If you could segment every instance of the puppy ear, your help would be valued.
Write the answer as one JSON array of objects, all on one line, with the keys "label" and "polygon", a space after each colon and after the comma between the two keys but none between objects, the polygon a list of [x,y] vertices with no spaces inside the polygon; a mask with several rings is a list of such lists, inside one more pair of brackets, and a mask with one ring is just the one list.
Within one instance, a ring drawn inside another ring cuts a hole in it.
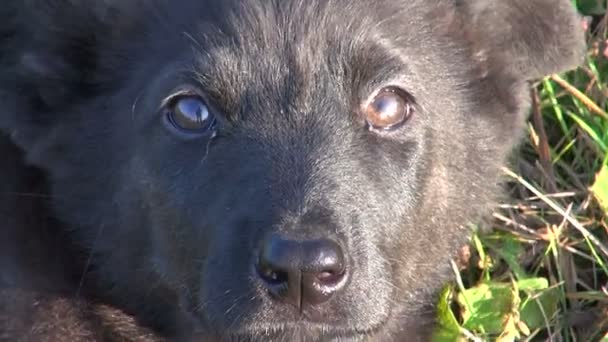
[{"label": "puppy ear", "polygon": [[116,1],[27,0],[20,2],[13,2],[0,12],[0,19],[8,24],[1,24],[0,30],[6,30],[0,38],[4,46],[8,46],[10,50],[2,54],[0,61],[3,70],[2,89],[10,83],[20,96],[29,96],[28,103],[36,103],[40,109],[51,109],[64,106],[73,93],[84,96],[94,88],[99,76],[103,73],[99,68],[103,59],[100,53],[107,53],[101,46],[115,39],[121,29],[125,29],[112,13],[117,12]]},{"label": "puppy ear", "polygon": [[116,13],[122,13],[121,1],[112,0],[90,1],[58,0],[24,0],[7,2],[0,10],[0,44],[4,47],[0,57],[0,102],[4,112],[0,117],[0,128],[11,135],[22,146],[39,139],[54,127],[70,120],[63,112],[68,112],[72,106],[100,92],[103,85],[116,74],[101,70],[102,66],[116,66],[118,57],[112,54],[117,50],[116,42],[125,40],[121,35],[127,35],[136,23],[136,15],[131,21]]},{"label": "puppy ear", "polygon": [[528,80],[571,69],[582,63],[586,49],[582,18],[576,11],[570,0],[456,0],[456,10],[462,32],[473,47],[473,56],[483,63],[494,63],[494,67],[505,66]]}]

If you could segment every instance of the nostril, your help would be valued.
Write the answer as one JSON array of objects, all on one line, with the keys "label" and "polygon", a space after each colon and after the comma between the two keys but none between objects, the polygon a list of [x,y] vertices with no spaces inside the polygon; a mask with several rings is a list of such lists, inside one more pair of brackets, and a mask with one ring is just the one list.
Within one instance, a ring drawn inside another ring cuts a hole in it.
[{"label": "nostril", "polygon": [[277,285],[288,282],[288,273],[280,270],[274,269],[269,265],[262,260],[261,259],[258,263],[257,271],[262,279],[270,284]]},{"label": "nostril", "polygon": [[263,284],[274,297],[283,300],[301,308],[303,304],[314,305],[327,301],[333,294],[341,289],[346,282],[346,272],[344,251],[336,241],[327,239],[305,240],[301,241],[284,239],[276,235],[272,235],[262,242],[256,266],[258,275]]},{"label": "nostril", "polygon": [[320,282],[330,285],[333,282],[338,282],[345,274],[345,258],[343,250],[334,240],[323,239],[321,240],[314,240],[303,243],[306,251],[305,255],[308,259],[306,265],[310,268],[305,271],[312,273]]},{"label": "nostril", "polygon": [[264,241],[260,249],[259,256],[256,266],[258,274],[266,282],[272,285],[286,283],[290,277],[290,273],[293,278],[294,272],[298,272],[299,268],[297,264],[294,260],[295,252],[291,249],[295,247],[290,240],[283,240],[273,235],[272,237]]},{"label": "nostril", "polygon": [[325,271],[318,274],[317,273],[317,278],[319,281],[321,285],[330,286],[337,283],[341,281],[344,276],[344,272]]},{"label": "nostril", "polygon": [[319,273],[317,277],[320,280],[328,280],[335,276],[336,273],[332,271],[326,271]]}]

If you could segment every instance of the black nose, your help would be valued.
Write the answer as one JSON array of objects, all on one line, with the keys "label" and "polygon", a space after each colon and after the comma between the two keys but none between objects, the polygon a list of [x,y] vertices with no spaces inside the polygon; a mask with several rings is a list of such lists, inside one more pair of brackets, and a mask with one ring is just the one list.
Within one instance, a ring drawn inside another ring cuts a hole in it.
[{"label": "black nose", "polygon": [[296,306],[300,309],[308,305],[315,305],[325,302],[335,293],[344,287],[347,276],[344,253],[342,248],[335,241],[327,239],[306,240],[300,241],[284,239],[277,235],[273,235],[264,240],[260,252],[257,268],[259,274],[265,285],[275,297]]}]

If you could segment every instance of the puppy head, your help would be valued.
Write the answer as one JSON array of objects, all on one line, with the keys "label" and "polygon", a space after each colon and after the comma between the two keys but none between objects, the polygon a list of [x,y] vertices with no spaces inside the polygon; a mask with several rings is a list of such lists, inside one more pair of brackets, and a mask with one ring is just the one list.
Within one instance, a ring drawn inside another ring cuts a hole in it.
[{"label": "puppy head", "polygon": [[115,300],[161,328],[200,326],[206,336],[319,338],[385,336],[401,332],[400,323],[416,316],[445,277],[450,252],[466,240],[466,225],[491,202],[500,165],[516,142],[527,108],[527,80],[574,66],[582,56],[582,34],[568,1],[362,1],[243,1],[103,2],[94,7],[57,0],[36,4],[33,0],[4,9],[19,24],[2,36],[16,48],[3,58],[2,88],[9,111],[0,124],[27,152],[27,159],[50,173],[57,215],[70,225],[93,259],[92,280]]}]

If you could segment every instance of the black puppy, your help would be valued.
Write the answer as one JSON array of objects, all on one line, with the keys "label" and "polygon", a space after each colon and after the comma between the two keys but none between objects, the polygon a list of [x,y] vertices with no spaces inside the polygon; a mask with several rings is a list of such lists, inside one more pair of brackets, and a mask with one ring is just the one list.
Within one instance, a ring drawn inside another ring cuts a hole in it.
[{"label": "black puppy", "polygon": [[[49,294],[60,277],[64,301],[79,294],[70,313],[95,321],[101,316],[86,313],[90,302],[106,304],[128,313],[159,336],[180,339],[262,341],[407,341],[427,338],[432,326],[434,297],[441,284],[450,276],[448,259],[467,238],[467,226],[488,208],[497,190],[498,170],[518,140],[529,106],[528,80],[576,66],[582,59],[585,44],[577,16],[568,0],[265,0],[127,0],[121,1],[11,0],[0,9],[0,130],[18,147],[38,179],[47,179],[46,201],[55,250],[68,254],[44,272],[23,262],[24,246],[17,252],[1,254],[3,286]],[[15,223],[20,234],[38,235],[38,224]],[[31,333],[35,322],[6,334],[14,338]],[[78,325],[74,329],[106,328],[106,324]],[[27,281],[28,273],[47,280],[42,282]]]}]

